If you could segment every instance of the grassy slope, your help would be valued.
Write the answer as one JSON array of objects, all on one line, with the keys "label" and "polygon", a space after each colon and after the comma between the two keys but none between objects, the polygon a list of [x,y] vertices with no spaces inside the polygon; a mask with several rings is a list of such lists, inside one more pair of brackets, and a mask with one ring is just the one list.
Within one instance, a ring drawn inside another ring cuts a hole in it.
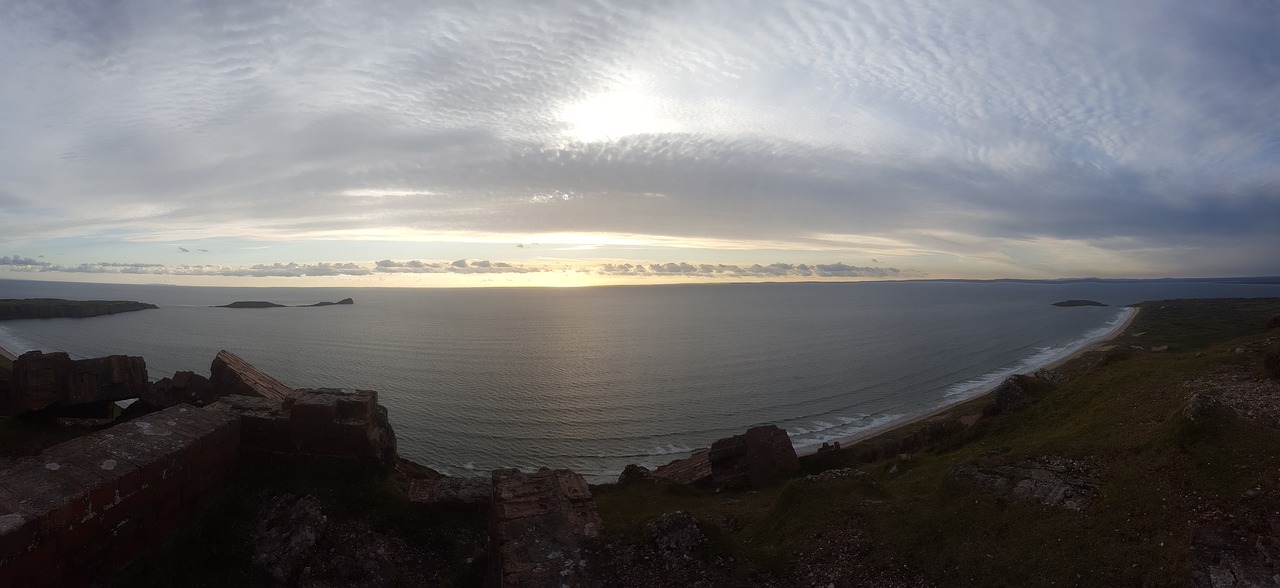
[{"label": "grassy slope", "polygon": [[[1238,513],[1280,503],[1280,432],[1219,412],[1193,425],[1181,415],[1188,392],[1182,382],[1226,365],[1257,363],[1257,355],[1235,353],[1235,347],[1267,337],[1259,331],[1268,316],[1280,313],[1280,299],[1242,301],[1166,301],[1147,305],[1120,344],[1147,346],[1169,345],[1170,352],[1112,351],[1102,363],[1097,353],[1072,367],[1081,375],[1026,410],[988,420],[946,449],[915,454],[909,462],[862,464],[880,486],[848,481],[817,484],[798,479],[782,487],[731,498],[649,487],[619,489],[597,497],[607,527],[639,538],[643,522],[672,509],[690,510],[712,529],[720,550],[754,559],[759,565],[782,565],[790,554],[810,549],[843,525],[864,525],[872,546],[859,555],[873,566],[907,565],[924,579],[946,585],[1185,585],[1188,545],[1194,513],[1213,509]],[[1003,502],[950,478],[952,467],[984,456],[998,463],[1013,463],[1032,456],[1055,455],[1091,462],[1102,481],[1101,496],[1082,513],[1023,503]],[[735,534],[717,523],[730,514],[744,526]],[[1245,501],[1243,492],[1260,487],[1260,498]]]}]

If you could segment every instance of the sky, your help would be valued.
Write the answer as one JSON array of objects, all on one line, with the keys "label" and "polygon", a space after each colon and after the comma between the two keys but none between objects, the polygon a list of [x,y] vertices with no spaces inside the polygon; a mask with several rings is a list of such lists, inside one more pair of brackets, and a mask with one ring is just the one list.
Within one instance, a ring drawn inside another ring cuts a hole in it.
[{"label": "sky", "polygon": [[432,1],[343,2],[6,0],[0,3],[0,278],[220,285],[539,286],[675,282],[945,278],[1196,277],[1280,275],[1280,4],[1273,1],[770,1]]}]

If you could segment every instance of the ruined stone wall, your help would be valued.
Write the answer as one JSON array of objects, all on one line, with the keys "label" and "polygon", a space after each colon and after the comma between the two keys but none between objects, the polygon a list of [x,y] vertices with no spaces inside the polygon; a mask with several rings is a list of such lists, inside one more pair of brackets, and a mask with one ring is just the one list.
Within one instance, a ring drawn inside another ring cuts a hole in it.
[{"label": "ruined stone wall", "polygon": [[740,490],[755,487],[761,487],[796,474],[800,469],[799,460],[787,433],[776,425],[752,427],[745,434],[715,441],[708,454],[713,484],[719,489]]},{"label": "ruined stone wall", "polygon": [[242,452],[246,460],[273,466],[323,468],[338,472],[365,473],[374,470],[389,470],[395,467],[396,439],[388,420],[386,409],[377,403],[377,393],[373,391],[344,389],[303,389],[295,392],[295,396],[282,401],[266,398],[235,395],[225,396],[207,408],[241,416],[243,429]]},{"label": "ruined stone wall", "polygon": [[0,471],[0,586],[84,586],[109,577],[144,552],[171,537],[176,530],[196,520],[199,513],[227,489],[238,460],[241,430],[238,415],[187,406],[176,406],[51,448],[39,455],[18,460]]},{"label": "ruined stone wall", "polygon": [[74,361],[64,352],[44,353],[33,351],[24,354],[14,361],[9,383],[0,399],[0,414],[15,415],[37,410],[135,398],[146,392],[149,386],[145,363],[142,358],[119,355]]}]

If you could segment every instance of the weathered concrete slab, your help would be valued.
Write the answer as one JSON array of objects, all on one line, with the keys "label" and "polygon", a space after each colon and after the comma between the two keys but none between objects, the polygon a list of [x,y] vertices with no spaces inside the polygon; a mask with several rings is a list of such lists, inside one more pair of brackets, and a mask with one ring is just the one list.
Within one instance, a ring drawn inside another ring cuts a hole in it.
[{"label": "weathered concrete slab", "polygon": [[686,485],[701,484],[709,481],[712,473],[708,450],[698,450],[688,458],[673,461],[656,469],[653,474],[655,479]]},{"label": "weathered concrete slab", "polygon": [[216,356],[211,365],[211,383],[213,397],[232,395],[254,396],[282,401],[291,398],[295,395],[292,389],[270,376],[262,372],[238,356],[223,349]]}]

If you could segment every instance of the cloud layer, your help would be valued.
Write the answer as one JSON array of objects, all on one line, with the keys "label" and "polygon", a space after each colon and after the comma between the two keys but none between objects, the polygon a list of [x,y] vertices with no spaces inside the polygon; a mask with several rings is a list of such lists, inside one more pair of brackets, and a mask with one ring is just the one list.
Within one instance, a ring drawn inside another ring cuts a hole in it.
[{"label": "cloud layer", "polygon": [[[185,253],[201,240],[442,242],[473,234],[523,239],[551,233],[642,236],[715,252],[706,242],[739,242],[743,248],[848,251],[844,258],[894,256],[902,266],[929,262],[935,273],[966,260],[997,259],[1013,270],[1106,273],[1138,267],[1169,274],[1275,273],[1272,251],[1280,250],[1280,63],[1280,7],[1243,0],[1195,5],[1169,1],[1036,3],[954,2],[593,2],[412,2],[308,4],[123,2],[102,4],[56,1],[0,4],[0,116],[0,243],[35,251],[51,240],[186,242]],[[375,264],[369,272],[497,271],[469,263],[465,268]],[[768,265],[748,265],[711,274],[767,274]],[[254,272],[296,271],[266,264]],[[389,246],[391,258],[416,255]],[[91,247],[68,252],[88,259]]]},{"label": "cloud layer", "polygon": [[[566,265],[527,265],[485,260],[456,260],[452,262],[411,260],[405,261],[383,260],[371,263],[348,262],[307,264],[291,263],[259,264],[248,266],[176,265],[102,262],[73,265],[57,264],[20,256],[2,256],[0,260],[0,268],[19,273],[110,274],[129,274],[167,276],[204,276],[250,278],[277,277],[292,278],[342,276],[366,276],[380,274],[519,274],[567,271]],[[668,263],[579,265],[574,272],[611,277],[678,278],[694,280],[750,280],[796,278],[898,278],[919,277],[918,272],[882,267],[857,267],[838,262],[833,264],[799,264],[777,263],[768,265],[696,264],[685,262]]]}]

